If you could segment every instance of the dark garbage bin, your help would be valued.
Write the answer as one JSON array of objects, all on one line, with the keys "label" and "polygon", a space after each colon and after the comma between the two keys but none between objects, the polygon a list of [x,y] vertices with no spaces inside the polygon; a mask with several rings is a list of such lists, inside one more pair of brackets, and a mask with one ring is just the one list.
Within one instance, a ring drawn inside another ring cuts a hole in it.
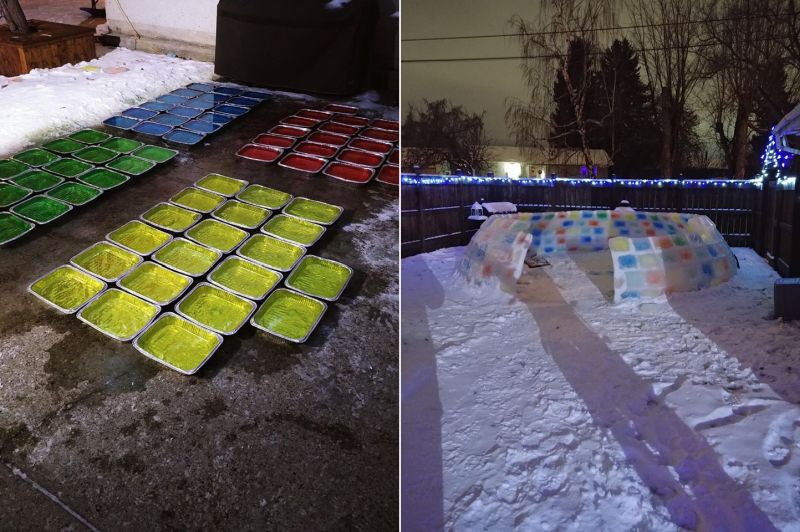
[{"label": "dark garbage bin", "polygon": [[800,318],[800,278],[780,278],[775,281],[774,288],[774,303],[775,317],[779,317],[785,320],[794,320]]},{"label": "dark garbage bin", "polygon": [[356,0],[333,2],[317,0],[294,0],[290,2],[273,0],[220,0],[218,4],[215,69],[217,74],[239,82],[277,89],[334,95],[349,95],[358,91],[364,84],[373,44],[373,38],[378,17],[378,5],[376,0]]}]

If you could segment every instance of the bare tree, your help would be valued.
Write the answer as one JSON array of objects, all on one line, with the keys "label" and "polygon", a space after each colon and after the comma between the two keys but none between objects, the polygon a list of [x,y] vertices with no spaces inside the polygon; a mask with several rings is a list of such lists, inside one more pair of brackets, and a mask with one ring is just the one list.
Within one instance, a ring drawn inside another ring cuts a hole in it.
[{"label": "bare tree", "polygon": [[696,52],[703,39],[702,26],[691,22],[700,19],[702,0],[630,0],[630,10],[635,26],[633,36],[641,55],[646,77],[659,112],[662,132],[660,156],[661,177],[673,177],[676,163],[684,157],[680,152],[682,126],[681,121],[688,107],[690,97],[706,74],[703,57]]},{"label": "bare tree", "polygon": [[[517,145],[524,148],[545,148],[543,138],[553,142],[569,136],[578,139],[586,168],[593,169],[594,163],[590,147],[591,130],[597,128],[613,113],[614,87],[605,85],[607,78],[601,77],[600,85],[605,95],[594,94],[598,86],[596,72],[598,65],[594,58],[598,55],[598,28],[612,19],[612,0],[540,0],[542,12],[551,12],[550,18],[543,23],[527,21],[517,14],[510,21],[521,47],[523,59],[522,68],[524,79],[531,92],[527,100],[513,99],[507,100],[506,122],[513,131]],[[555,120],[554,113],[553,87],[549,82],[552,78],[547,75],[554,68],[564,83],[569,102],[571,120]],[[592,98],[603,98],[609,105],[604,116],[593,116],[588,111]],[[570,52],[575,50],[575,42],[583,49],[578,58],[570,57]]]},{"label": "bare tree", "polygon": [[460,106],[455,106],[445,99],[431,102],[423,99],[423,109],[412,104],[402,126],[403,160],[405,166],[433,167],[443,164],[447,165],[451,173],[464,172],[473,176],[489,167],[489,140],[485,132],[483,119],[484,114],[469,113]]},{"label": "bare tree", "polygon": [[750,136],[755,127],[751,118],[757,97],[769,97],[764,85],[769,82],[769,71],[776,63],[782,64],[783,46],[779,43],[783,36],[775,35],[776,39],[770,38],[778,21],[767,14],[784,0],[762,0],[757,6],[747,0],[710,0],[705,15],[705,30],[709,46],[701,49],[708,63],[709,71],[713,76],[710,107],[713,111],[714,127],[718,144],[724,155],[732,177],[740,179],[745,177]]},{"label": "bare tree", "polygon": [[0,0],[0,14],[5,18],[12,33],[27,34],[33,31],[28,22],[18,0]]}]

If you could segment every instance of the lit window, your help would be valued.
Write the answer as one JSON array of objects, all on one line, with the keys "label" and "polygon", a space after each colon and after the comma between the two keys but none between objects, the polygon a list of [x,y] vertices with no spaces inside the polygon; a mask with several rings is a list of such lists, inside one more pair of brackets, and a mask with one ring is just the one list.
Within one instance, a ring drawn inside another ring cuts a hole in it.
[{"label": "lit window", "polygon": [[510,179],[518,179],[521,175],[521,163],[507,162],[503,164],[504,171]]}]

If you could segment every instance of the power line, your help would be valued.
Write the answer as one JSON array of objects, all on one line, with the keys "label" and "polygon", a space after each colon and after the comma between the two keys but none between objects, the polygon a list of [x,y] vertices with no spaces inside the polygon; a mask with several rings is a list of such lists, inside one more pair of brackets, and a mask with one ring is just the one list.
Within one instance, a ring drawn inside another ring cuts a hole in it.
[{"label": "power line", "polygon": [[[401,63],[423,63],[448,62],[498,61],[524,59],[552,59],[558,57],[554,54],[542,54],[538,55],[491,56],[487,57],[451,58],[409,59],[401,59]],[[700,48],[722,45],[731,46],[735,44],[761,42],[777,40],[787,38],[787,36],[779,37],[771,36],[767,38],[746,40],[731,42],[711,42],[688,45],[681,47],[657,47],[637,49],[630,49],[635,53],[640,53],[656,51],[677,50]],[[602,55],[606,52],[599,50],[595,51],[587,52],[588,55]]]},{"label": "power line", "polygon": [[[676,22],[622,26],[595,28],[587,31],[614,31],[645,28],[651,28],[669,26],[674,26],[715,22],[727,22],[750,19],[773,18],[777,18],[794,15],[794,13],[786,13],[782,14],[745,16],[702,20],[695,20]],[[569,34],[575,33],[575,30],[554,30],[550,31],[513,33],[489,34],[478,35],[456,36],[413,38],[401,39],[402,42],[438,41],[449,40],[484,39],[491,38],[529,36]]]}]

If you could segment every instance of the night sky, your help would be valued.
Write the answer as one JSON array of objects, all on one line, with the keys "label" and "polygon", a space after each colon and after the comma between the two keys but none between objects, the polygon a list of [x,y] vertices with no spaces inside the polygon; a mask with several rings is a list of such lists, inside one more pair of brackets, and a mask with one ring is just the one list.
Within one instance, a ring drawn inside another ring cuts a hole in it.
[{"label": "night sky", "polygon": [[[510,96],[525,98],[527,91],[522,81],[519,61],[412,63],[406,60],[441,57],[475,57],[519,54],[519,46],[513,38],[494,38],[428,42],[402,42],[402,95],[403,116],[407,112],[408,104],[426,99],[430,100],[446,98],[472,112],[486,111],[485,121],[487,132],[494,144],[513,145],[513,138],[508,132],[504,121],[505,99]],[[538,2],[530,0],[516,0],[496,1],[479,0],[467,2],[460,0],[404,0],[402,8],[402,39],[410,38],[509,33],[508,21],[515,12],[529,18],[535,18]]]}]

